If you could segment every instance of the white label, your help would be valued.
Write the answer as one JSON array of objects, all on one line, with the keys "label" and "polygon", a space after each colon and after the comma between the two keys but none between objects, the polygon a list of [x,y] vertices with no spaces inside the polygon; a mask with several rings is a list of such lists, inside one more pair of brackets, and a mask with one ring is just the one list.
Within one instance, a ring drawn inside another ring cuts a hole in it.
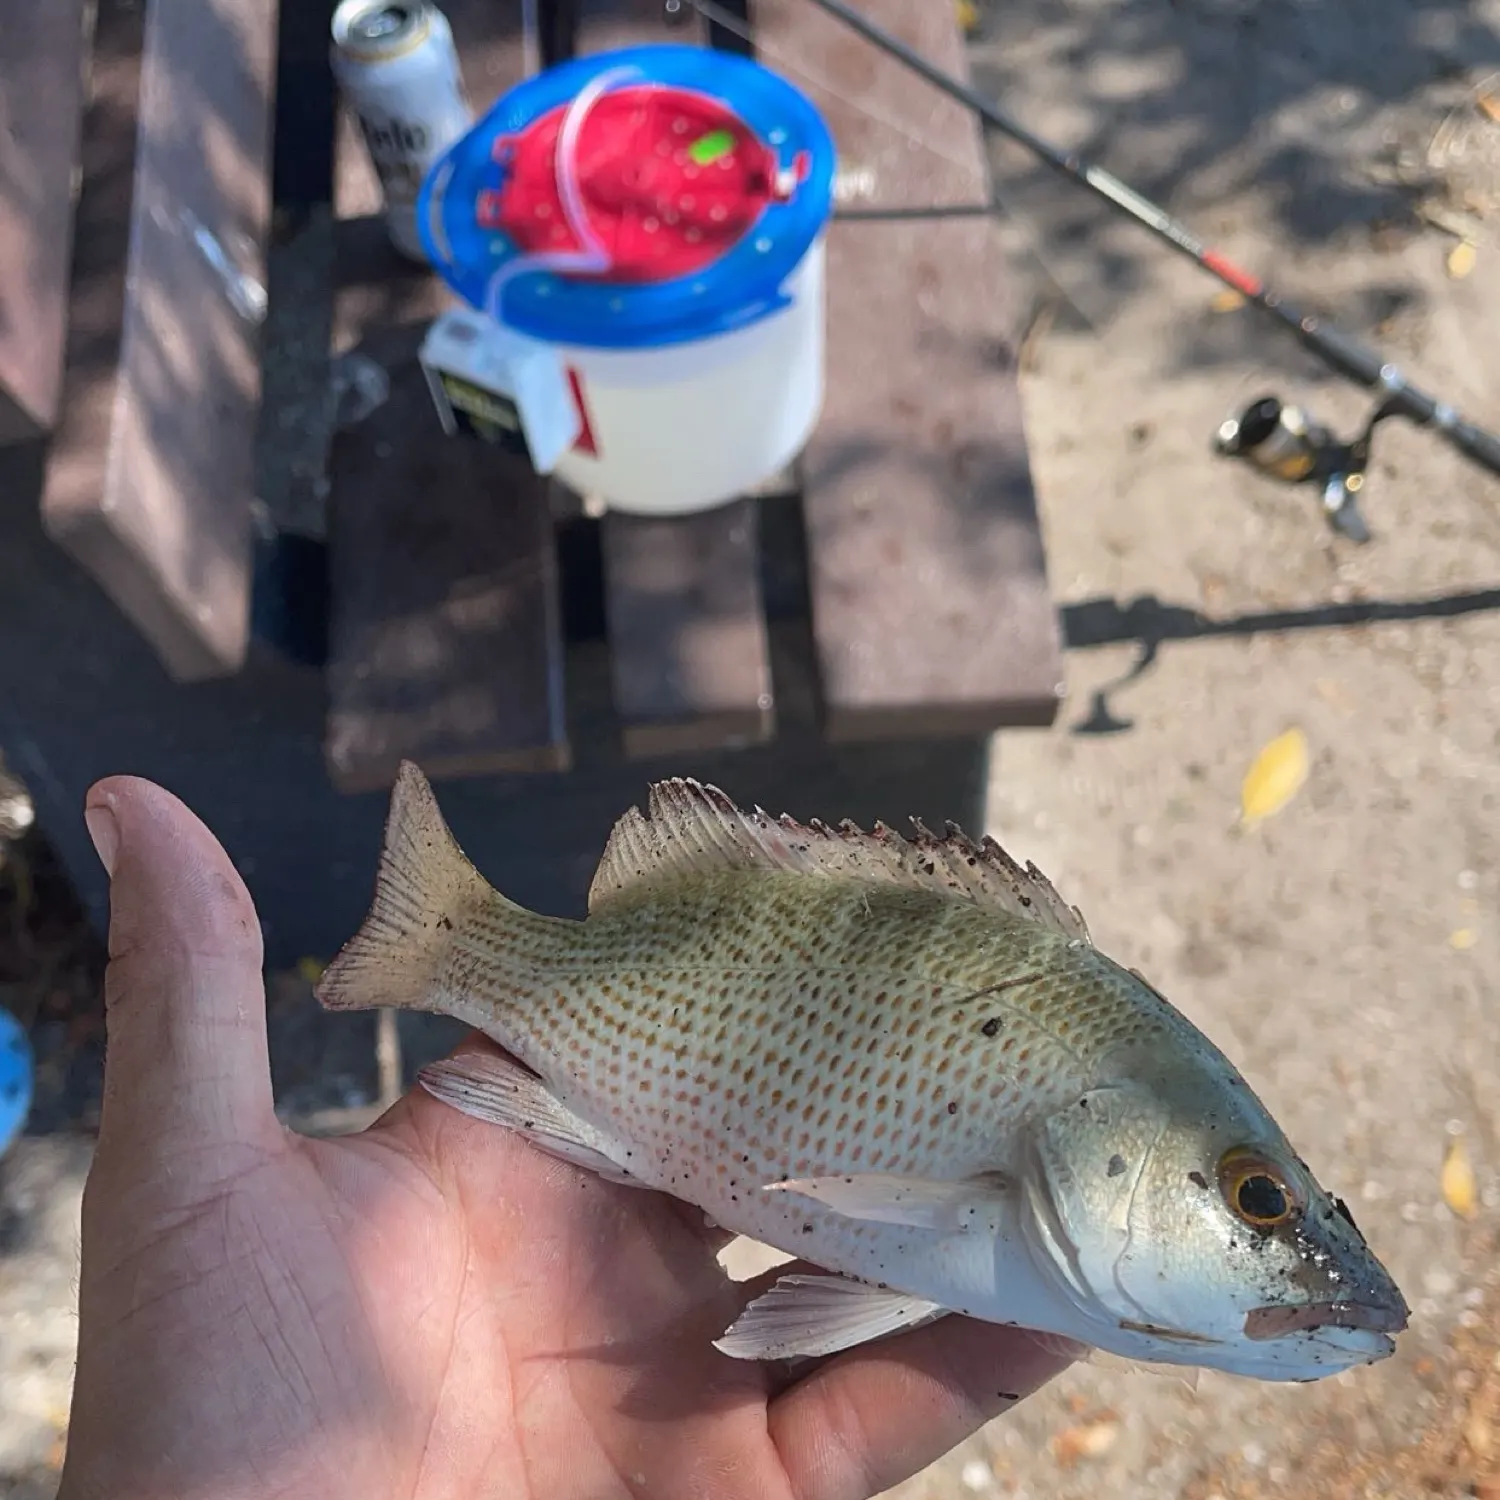
[{"label": "white label", "polygon": [[[517,421],[534,469],[547,475],[582,433],[582,419],[560,354],[555,347],[529,338],[468,309],[453,309],[435,321],[422,345],[421,363],[438,385],[455,378],[466,391],[464,399],[456,401],[451,388],[446,399],[476,418],[513,430]],[[511,420],[484,393],[503,398],[503,405],[515,408]],[[440,413],[445,403],[434,390]]]},{"label": "white label", "polygon": [[548,346],[528,341],[527,346],[506,351],[503,357],[508,368],[513,395],[518,407],[534,466],[539,474],[550,473],[564,453],[576,442],[581,430],[580,418],[563,363],[556,350]]}]

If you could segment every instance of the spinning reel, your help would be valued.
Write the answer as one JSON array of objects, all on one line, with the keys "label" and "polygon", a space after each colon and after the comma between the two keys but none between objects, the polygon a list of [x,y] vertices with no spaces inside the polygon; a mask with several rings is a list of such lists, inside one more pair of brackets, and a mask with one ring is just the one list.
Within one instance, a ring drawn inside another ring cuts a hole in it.
[{"label": "spinning reel", "polygon": [[1345,442],[1301,408],[1268,393],[1249,403],[1238,416],[1229,417],[1218,427],[1214,442],[1218,453],[1243,460],[1261,472],[1286,483],[1319,485],[1323,512],[1335,530],[1360,545],[1373,539],[1359,503],[1368,470],[1375,425],[1398,410],[1389,398],[1376,406],[1357,437]]}]

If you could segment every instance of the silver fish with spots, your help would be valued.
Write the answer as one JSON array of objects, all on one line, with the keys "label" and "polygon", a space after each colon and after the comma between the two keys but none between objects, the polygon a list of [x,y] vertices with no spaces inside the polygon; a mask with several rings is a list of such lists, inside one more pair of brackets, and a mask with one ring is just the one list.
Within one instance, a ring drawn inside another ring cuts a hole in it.
[{"label": "silver fish with spots", "polygon": [[467,1054],[423,1070],[422,1085],[457,1108],[520,1132],[539,1148],[613,1181],[665,1192],[699,1207],[719,1225],[823,1268],[782,1277],[716,1341],[726,1354],[750,1360],[826,1354],[951,1314],[1039,1330],[1135,1361],[1204,1367],[1270,1380],[1310,1380],[1390,1355],[1408,1308],[1341,1203],[1323,1190],[1234,1065],[1147,982],[1095,948],[1082,918],[1033,866],[1020,867],[990,839],[827,826],[739,810],[721,791],[683,779],[661,782],[615,826],[593,882],[584,921],[527,912],[493,889],[458,849],[423,774],[408,763],[398,774],[371,913],[321,978],[317,995],[330,1010],[400,1007],[453,1015],[489,1036],[510,1055]]}]

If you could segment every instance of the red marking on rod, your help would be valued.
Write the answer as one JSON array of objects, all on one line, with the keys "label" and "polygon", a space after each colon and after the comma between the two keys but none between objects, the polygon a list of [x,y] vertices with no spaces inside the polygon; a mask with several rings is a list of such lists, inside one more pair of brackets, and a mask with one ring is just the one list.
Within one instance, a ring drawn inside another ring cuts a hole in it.
[{"label": "red marking on rod", "polygon": [[574,444],[574,450],[592,456],[597,456],[598,450],[583,391],[581,377],[576,367],[568,366],[567,376],[581,424],[581,430]]},{"label": "red marking on rod", "polygon": [[1203,264],[1247,297],[1259,297],[1263,290],[1263,284],[1251,274],[1243,270],[1214,250],[1206,250],[1201,257]]}]

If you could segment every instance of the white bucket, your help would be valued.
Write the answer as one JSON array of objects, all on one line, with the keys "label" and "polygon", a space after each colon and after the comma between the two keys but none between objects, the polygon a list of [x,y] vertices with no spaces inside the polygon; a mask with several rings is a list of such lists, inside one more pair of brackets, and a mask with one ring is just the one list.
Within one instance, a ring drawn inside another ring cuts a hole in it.
[{"label": "white bucket", "polygon": [[558,353],[577,380],[575,388],[596,452],[576,444],[557,460],[553,474],[579,493],[599,497],[610,507],[626,513],[670,515],[710,508],[738,497],[784,469],[803,449],[819,418],[823,398],[825,361],[825,239],[819,237],[782,289],[789,300],[782,309],[742,329],[666,349],[624,350],[563,346]]},{"label": "white bucket", "polygon": [[505,95],[424,182],[418,220],[433,264],[475,313],[445,316],[455,326],[477,314],[491,331],[460,349],[434,328],[431,364],[507,397],[534,466],[614,510],[670,516],[712,508],[758,487],[796,459],[817,424],[824,395],[826,234],[834,164],[833,140],[812,104],[787,82],[751,60],[689,46],[659,46],[598,55],[551,68]]}]

